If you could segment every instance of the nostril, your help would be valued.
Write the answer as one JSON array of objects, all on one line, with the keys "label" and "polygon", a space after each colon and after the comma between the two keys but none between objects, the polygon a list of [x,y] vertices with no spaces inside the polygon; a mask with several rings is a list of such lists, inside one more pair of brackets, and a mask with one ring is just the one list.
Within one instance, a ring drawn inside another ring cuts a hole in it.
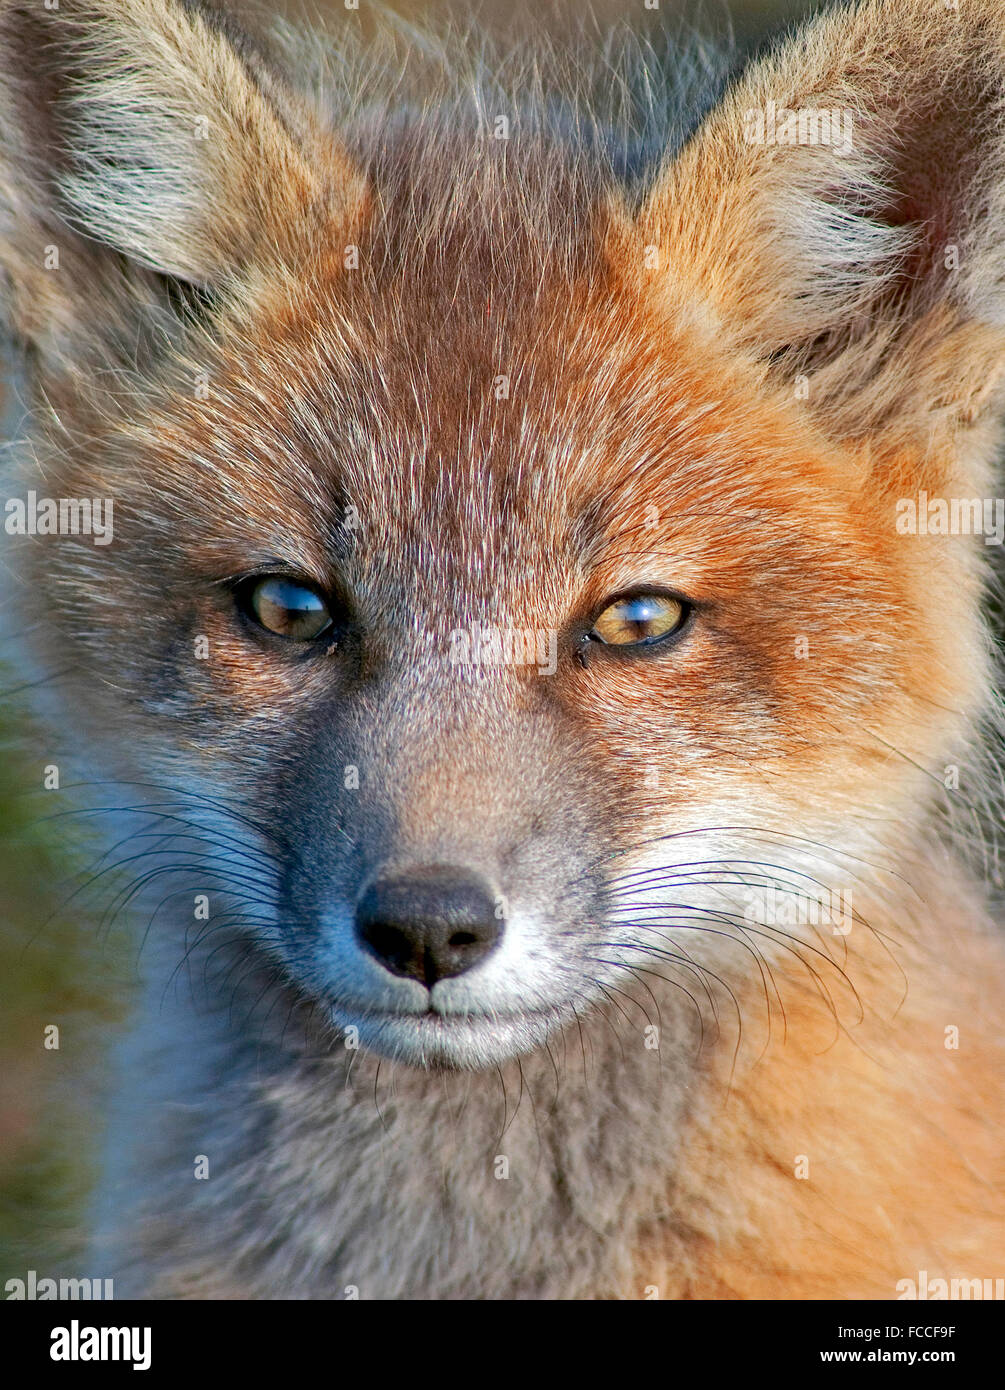
[{"label": "nostril", "polygon": [[366,941],[378,955],[390,959],[407,956],[411,948],[408,936],[396,925],[379,921],[367,923],[363,934]]},{"label": "nostril", "polygon": [[361,898],[356,911],[356,934],[363,947],[393,974],[415,978],[430,988],[439,980],[461,974],[481,962],[500,941],[504,924],[495,917],[495,900],[486,884],[475,875],[447,866],[430,866],[378,880],[370,885]]}]

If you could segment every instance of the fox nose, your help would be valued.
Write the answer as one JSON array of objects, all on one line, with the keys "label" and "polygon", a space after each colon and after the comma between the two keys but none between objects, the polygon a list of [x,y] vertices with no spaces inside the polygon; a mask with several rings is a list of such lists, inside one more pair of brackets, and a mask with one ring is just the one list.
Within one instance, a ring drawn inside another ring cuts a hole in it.
[{"label": "fox nose", "polygon": [[355,921],[357,937],[365,947],[390,973],[418,980],[430,988],[439,980],[460,975],[482,961],[494,948],[501,937],[504,923],[496,914],[496,903],[481,878],[446,865],[434,865],[374,881],[359,900]]}]

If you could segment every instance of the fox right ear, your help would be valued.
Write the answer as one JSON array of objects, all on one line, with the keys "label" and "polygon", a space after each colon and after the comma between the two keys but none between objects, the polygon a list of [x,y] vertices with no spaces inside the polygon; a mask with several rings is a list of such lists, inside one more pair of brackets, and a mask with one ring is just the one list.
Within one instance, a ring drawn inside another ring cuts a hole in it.
[{"label": "fox right ear", "polygon": [[264,258],[281,263],[294,256],[320,218],[343,217],[360,195],[359,177],[253,48],[212,10],[175,0],[62,0],[50,11],[34,0],[0,0],[0,269],[7,274],[13,328],[45,351],[64,352],[76,327],[94,335],[96,319],[122,298],[123,276],[142,280],[142,268],[202,287],[223,286]]},{"label": "fox right ear", "polygon": [[948,441],[947,455],[961,443],[961,431],[995,418],[1005,381],[1005,0],[864,0],[820,16],[749,69],[676,158],[669,162],[641,215],[642,238],[662,250],[660,275],[648,277],[655,292],[701,305],[719,342],[726,341],[758,362],[766,383],[805,402],[805,413],[831,438],[866,442],[871,453],[925,455]]}]

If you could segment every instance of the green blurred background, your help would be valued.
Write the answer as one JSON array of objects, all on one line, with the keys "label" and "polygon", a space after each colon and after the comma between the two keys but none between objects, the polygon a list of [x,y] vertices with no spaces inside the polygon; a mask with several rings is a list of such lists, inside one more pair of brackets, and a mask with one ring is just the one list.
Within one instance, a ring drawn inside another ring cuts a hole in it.
[{"label": "green blurred background", "polygon": [[[99,934],[101,903],[93,894],[65,905],[78,873],[102,851],[81,835],[68,833],[75,818],[52,820],[53,810],[66,807],[66,793],[43,793],[40,787],[52,740],[30,715],[30,698],[9,693],[25,679],[9,656],[11,644],[0,640],[0,1104],[0,1283],[31,1268],[49,1276],[63,1272],[86,1277],[90,1271],[74,1265],[81,1208],[94,1179],[100,1123],[98,1096],[105,1052],[126,1012],[135,970],[135,946],[119,934]],[[731,29],[741,49],[756,43],[768,32],[818,5],[795,0],[739,0],[729,7],[711,0],[701,6],[661,0],[659,11],[646,10],[645,0],[596,0],[592,7],[601,23],[626,23],[646,34],[666,24],[673,32],[680,18],[699,32],[720,38]],[[520,2],[464,4],[448,0],[400,0],[389,7],[413,18],[459,16],[507,35],[520,33]],[[536,0],[534,14],[554,13],[556,33],[561,31],[563,13],[583,14],[584,4]],[[272,7],[297,19],[325,12],[326,4],[293,1]],[[18,410],[11,390],[0,403],[3,442],[11,437]],[[44,1048],[45,1027],[60,1026],[60,1049]],[[360,0],[359,23],[373,22],[373,5]],[[247,7],[235,2],[229,7],[242,14]]]}]

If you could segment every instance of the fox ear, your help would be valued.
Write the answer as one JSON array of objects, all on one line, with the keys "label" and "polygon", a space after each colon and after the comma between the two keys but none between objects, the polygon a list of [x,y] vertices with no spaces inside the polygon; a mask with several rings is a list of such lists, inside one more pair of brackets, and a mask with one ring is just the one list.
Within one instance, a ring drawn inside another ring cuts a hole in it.
[{"label": "fox ear", "polygon": [[63,0],[49,11],[36,0],[0,0],[0,269],[7,272],[15,327],[31,340],[66,329],[108,301],[116,272],[134,275],[139,266],[200,287],[216,288],[264,256],[280,260],[303,240],[307,219],[346,209],[359,187],[353,170],[245,39],[235,37],[214,10],[174,0]]},{"label": "fox ear", "polygon": [[663,174],[640,216],[645,241],[659,248],[667,282],[711,307],[715,332],[761,361],[769,382],[794,391],[830,436],[892,451],[929,444],[986,414],[1005,364],[1005,0],[867,0],[856,7],[815,20],[797,37],[752,67]]}]

